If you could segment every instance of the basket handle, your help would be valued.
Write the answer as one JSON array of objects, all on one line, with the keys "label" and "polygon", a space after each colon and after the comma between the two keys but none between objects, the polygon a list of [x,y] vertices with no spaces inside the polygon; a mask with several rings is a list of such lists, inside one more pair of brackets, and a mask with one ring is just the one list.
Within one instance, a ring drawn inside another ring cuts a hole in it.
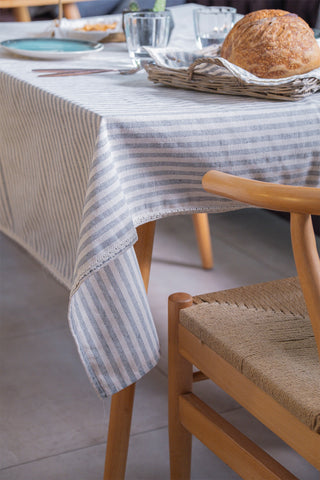
[{"label": "basket handle", "polygon": [[206,65],[213,64],[211,65],[216,64],[216,63],[215,59],[208,57],[201,57],[196,60],[189,66],[187,71],[188,75],[188,80],[192,80],[193,76],[196,67],[202,64],[208,64]]}]

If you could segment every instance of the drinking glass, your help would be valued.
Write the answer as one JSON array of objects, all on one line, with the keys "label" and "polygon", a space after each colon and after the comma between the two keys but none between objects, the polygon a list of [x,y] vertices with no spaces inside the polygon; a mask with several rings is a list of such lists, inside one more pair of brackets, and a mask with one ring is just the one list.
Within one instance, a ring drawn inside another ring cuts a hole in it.
[{"label": "drinking glass", "polygon": [[197,45],[200,50],[211,45],[217,45],[222,44],[226,36],[233,26],[236,18],[236,9],[231,7],[205,7],[201,8],[198,8],[193,11],[194,27]]},{"label": "drinking glass", "polygon": [[169,11],[163,11],[161,12],[144,12],[126,13],[124,17],[124,23],[126,39],[129,54],[135,66],[139,66],[151,61],[153,61],[144,47],[148,47],[163,48],[167,46],[169,41],[171,16]]}]

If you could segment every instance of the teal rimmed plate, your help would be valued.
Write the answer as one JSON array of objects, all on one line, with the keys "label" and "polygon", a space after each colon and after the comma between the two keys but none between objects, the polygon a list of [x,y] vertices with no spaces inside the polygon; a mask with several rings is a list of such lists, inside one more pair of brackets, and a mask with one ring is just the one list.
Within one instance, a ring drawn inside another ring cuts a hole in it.
[{"label": "teal rimmed plate", "polygon": [[13,39],[0,42],[0,45],[6,50],[11,53],[17,54],[25,57],[49,59],[54,59],[73,58],[76,56],[86,55],[98,52],[104,48],[102,44],[88,41],[71,39],[45,38],[21,38],[19,39]]}]

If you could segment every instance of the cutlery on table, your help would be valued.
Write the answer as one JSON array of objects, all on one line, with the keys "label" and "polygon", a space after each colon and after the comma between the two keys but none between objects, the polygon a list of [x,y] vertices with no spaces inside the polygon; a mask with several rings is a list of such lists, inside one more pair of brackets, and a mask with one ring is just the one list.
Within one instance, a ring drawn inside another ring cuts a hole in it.
[{"label": "cutlery on table", "polygon": [[109,69],[98,69],[78,68],[70,69],[72,68],[41,69],[32,69],[33,72],[41,73],[38,77],[49,77],[68,76],[87,75],[101,73],[106,73],[111,72],[118,73],[124,75],[128,75],[133,74],[137,72],[143,68],[140,65],[139,67],[120,69],[111,68]]}]

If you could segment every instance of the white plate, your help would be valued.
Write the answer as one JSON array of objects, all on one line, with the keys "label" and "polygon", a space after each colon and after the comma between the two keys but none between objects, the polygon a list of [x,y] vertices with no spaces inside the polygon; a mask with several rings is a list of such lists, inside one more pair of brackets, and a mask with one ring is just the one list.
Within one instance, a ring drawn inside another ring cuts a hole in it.
[{"label": "white plate", "polygon": [[[92,17],[84,19],[71,20],[63,18],[60,23],[59,27],[55,28],[55,38],[70,38],[86,40],[91,41],[98,42],[110,34],[122,32],[122,15],[116,15],[114,16],[108,16]],[[115,28],[104,30],[94,30],[90,31],[78,30],[88,25],[110,25],[112,24],[115,23]]]},{"label": "white plate", "polygon": [[38,58],[52,59],[75,58],[75,56],[79,56],[86,55],[98,52],[104,48],[102,44],[93,42],[69,39],[45,38],[21,38],[19,39],[7,40],[0,43],[3,48],[8,51],[25,57]]}]

